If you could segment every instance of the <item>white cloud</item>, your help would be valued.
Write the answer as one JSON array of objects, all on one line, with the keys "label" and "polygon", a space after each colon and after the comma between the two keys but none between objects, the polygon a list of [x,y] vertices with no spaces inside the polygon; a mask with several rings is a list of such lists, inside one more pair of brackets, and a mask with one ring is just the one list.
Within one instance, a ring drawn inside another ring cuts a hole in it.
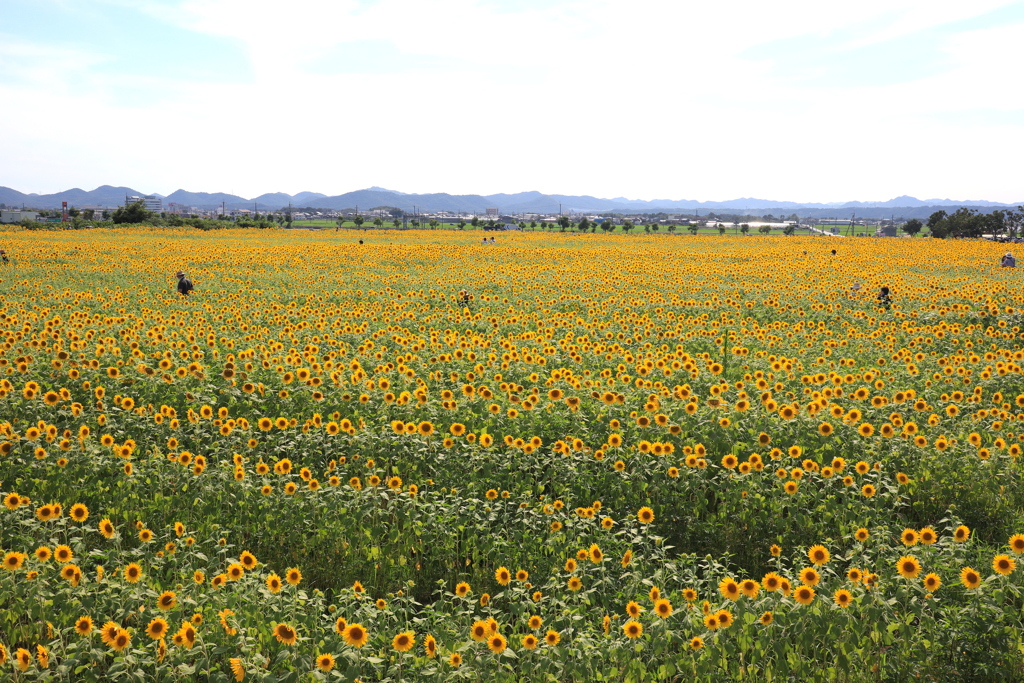
[{"label": "white cloud", "polygon": [[[525,189],[606,196],[720,199],[742,196],[809,201],[884,199],[900,194],[1021,200],[1003,161],[1024,148],[1020,125],[982,125],[968,113],[1024,110],[1024,95],[1007,86],[1024,25],[961,31],[942,46],[949,61],[943,72],[896,86],[808,88],[779,74],[756,47],[769,42],[835,35],[839,52],[983,14],[1006,2],[987,0],[971,3],[868,0],[841,8],[816,1],[769,3],[564,2],[519,9],[470,0],[385,0],[367,5],[349,1],[188,0],[172,2],[127,3],[173,25],[238,43],[250,58],[255,82],[194,83],[155,76],[147,83],[160,99],[128,105],[117,95],[141,80],[97,72],[106,55],[27,44],[0,44],[0,97],[23,105],[0,110],[0,133],[16,133],[17,143],[7,148],[18,165],[0,170],[0,184],[49,191],[71,184],[125,183],[146,191],[169,192],[180,187],[253,196],[270,190],[340,192],[376,184],[413,192],[512,192]],[[396,65],[374,75],[339,60],[370,43],[391,45]],[[40,149],[69,161],[38,163]],[[822,101],[852,104],[822,108]]]}]

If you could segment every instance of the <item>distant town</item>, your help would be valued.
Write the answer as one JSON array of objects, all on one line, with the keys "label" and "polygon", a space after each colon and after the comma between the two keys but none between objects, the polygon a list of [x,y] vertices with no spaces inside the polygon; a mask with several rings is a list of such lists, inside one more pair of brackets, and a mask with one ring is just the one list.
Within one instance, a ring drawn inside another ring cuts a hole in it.
[{"label": "distant town", "polygon": [[503,213],[499,207],[487,208],[483,213],[446,211],[410,212],[394,207],[381,206],[363,209],[356,207],[339,210],[309,207],[282,207],[276,211],[240,208],[187,206],[150,195],[128,195],[121,206],[99,205],[68,205],[59,209],[14,208],[0,203],[0,222],[9,224],[29,221],[45,223],[110,221],[117,209],[139,203],[154,218],[188,220],[226,220],[243,224],[256,219],[264,220],[294,228],[323,228],[331,225],[357,227],[415,228],[420,226],[449,228],[471,226],[502,230],[531,229],[549,229],[568,222],[567,227],[576,228],[582,222],[597,227],[607,222],[639,227],[646,232],[698,226],[702,229],[757,231],[765,233],[775,229],[788,233],[797,227],[806,231],[838,234],[869,230],[873,235],[896,236],[900,225],[906,223],[899,217],[872,219],[799,217],[795,214],[753,216],[728,212],[658,213],[624,215],[614,212],[592,214],[569,211],[558,213]]}]

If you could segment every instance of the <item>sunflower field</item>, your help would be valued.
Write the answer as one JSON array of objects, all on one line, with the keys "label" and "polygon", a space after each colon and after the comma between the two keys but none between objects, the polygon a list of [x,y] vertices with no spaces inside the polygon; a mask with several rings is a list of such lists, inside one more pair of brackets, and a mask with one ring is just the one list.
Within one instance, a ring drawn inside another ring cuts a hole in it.
[{"label": "sunflower field", "polygon": [[[0,233],[11,262],[0,268],[0,679],[16,681],[906,681],[1024,681],[1024,489],[1020,456],[1024,434],[1024,283],[1018,270],[999,269],[1000,244],[952,240],[501,234],[496,245],[481,246],[478,233],[132,230]],[[174,291],[176,269],[186,270],[197,288],[187,299]],[[892,288],[891,303],[875,298],[882,285]]]}]

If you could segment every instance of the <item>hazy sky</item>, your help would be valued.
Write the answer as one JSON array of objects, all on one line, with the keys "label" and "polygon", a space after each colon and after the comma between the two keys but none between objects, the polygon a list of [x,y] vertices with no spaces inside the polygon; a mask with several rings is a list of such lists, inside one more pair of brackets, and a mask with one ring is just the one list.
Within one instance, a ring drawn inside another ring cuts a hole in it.
[{"label": "hazy sky", "polygon": [[108,183],[147,192],[226,191],[248,197],[271,191],[340,193],[377,185],[408,192],[492,193],[530,190],[611,197],[719,200],[746,197],[801,201],[885,200],[904,193],[924,198],[1024,200],[1024,90],[1019,81],[1024,65],[1024,3],[995,0],[897,0],[748,2],[495,0],[0,0],[0,184],[27,192],[49,192]]}]

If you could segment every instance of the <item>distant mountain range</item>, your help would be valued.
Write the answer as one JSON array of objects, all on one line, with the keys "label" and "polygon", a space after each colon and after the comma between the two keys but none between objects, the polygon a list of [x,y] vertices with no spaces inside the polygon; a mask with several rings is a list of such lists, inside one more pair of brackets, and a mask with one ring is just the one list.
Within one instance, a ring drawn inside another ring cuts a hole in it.
[{"label": "distant mountain range", "polygon": [[[311,207],[336,210],[385,206],[420,212],[455,211],[483,214],[487,208],[497,208],[502,214],[574,212],[622,212],[626,213],[683,212],[720,212],[760,214],[780,211],[810,214],[832,211],[837,215],[864,210],[863,217],[873,214],[888,215],[891,210],[901,210],[904,215],[920,213],[922,209],[966,206],[989,210],[1017,205],[978,200],[958,201],[946,199],[919,200],[907,195],[881,202],[807,203],[749,198],[741,198],[725,201],[671,200],[667,199],[637,200],[618,197],[613,199],[540,193],[536,191],[494,195],[409,194],[374,186],[367,189],[331,196],[313,192],[301,192],[295,195],[270,193],[249,199],[226,193],[191,192],[180,189],[163,198],[164,206],[170,203],[210,210],[224,205],[228,210],[254,208],[260,211],[278,211],[290,204],[294,207]],[[105,185],[89,192],[77,188],[53,194],[26,194],[0,185],[0,203],[41,209],[59,208],[64,200],[71,206],[117,206],[124,203],[125,197],[146,194],[130,188]]]}]

